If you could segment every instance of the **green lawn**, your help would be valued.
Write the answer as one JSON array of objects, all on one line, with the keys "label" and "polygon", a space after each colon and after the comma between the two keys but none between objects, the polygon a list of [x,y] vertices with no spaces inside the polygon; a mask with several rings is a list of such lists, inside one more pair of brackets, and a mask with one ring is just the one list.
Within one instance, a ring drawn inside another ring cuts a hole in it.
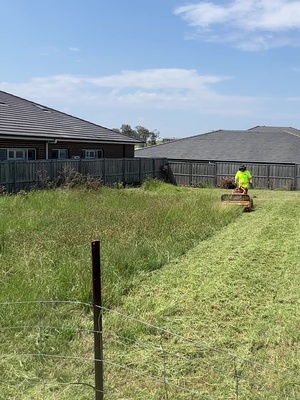
[{"label": "green lawn", "polygon": [[[299,360],[299,323],[300,277],[299,272],[300,192],[254,191],[255,212],[243,213],[239,208],[220,205],[221,190],[178,188],[153,182],[140,189],[102,189],[96,192],[58,190],[0,197],[0,255],[1,301],[44,300],[91,302],[90,241],[101,238],[104,306],[113,310],[104,313],[104,343],[106,399],[295,399],[300,395]],[[1,339],[0,354],[35,354],[39,356],[0,357],[0,372],[3,379],[0,391],[8,399],[91,399],[94,391],[86,385],[65,385],[66,382],[93,384],[93,362],[86,359],[93,357],[92,329],[93,323],[90,308],[79,304],[39,304],[0,306]],[[65,359],[46,358],[44,354],[53,356],[63,354]]]}]

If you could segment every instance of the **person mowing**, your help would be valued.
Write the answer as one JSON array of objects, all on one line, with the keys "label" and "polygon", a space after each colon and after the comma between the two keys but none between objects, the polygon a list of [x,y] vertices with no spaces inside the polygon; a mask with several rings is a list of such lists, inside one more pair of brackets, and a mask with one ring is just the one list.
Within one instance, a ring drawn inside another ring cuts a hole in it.
[{"label": "person mowing", "polygon": [[249,187],[253,185],[253,181],[251,173],[248,171],[245,165],[241,165],[235,176],[235,184],[236,184],[238,188],[242,190],[244,194],[247,194],[248,192]]}]

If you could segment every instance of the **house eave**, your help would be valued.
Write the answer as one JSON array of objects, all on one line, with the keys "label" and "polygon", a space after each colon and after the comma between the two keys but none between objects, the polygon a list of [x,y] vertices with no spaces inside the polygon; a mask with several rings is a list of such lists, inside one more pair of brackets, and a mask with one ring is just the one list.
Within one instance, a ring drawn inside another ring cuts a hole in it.
[{"label": "house eave", "polygon": [[45,137],[33,136],[28,136],[18,135],[20,136],[12,135],[0,134],[0,139],[19,140],[41,141],[51,143],[51,142],[55,143],[60,142],[73,142],[102,144],[120,144],[133,145],[141,143],[139,142],[115,141],[82,139],[80,138],[76,139],[72,139],[65,137],[49,136]]}]

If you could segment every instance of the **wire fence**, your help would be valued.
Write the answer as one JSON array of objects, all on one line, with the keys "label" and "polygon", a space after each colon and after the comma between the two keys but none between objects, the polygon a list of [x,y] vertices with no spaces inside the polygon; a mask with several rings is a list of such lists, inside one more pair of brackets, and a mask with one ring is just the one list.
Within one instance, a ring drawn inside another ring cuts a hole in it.
[{"label": "wire fence", "polygon": [[[119,312],[101,307],[100,311],[103,317],[103,329],[96,332],[103,336],[104,387],[100,397],[108,400],[195,399],[215,400],[300,399],[300,384],[299,363],[282,369],[209,346],[194,338],[189,338]],[[77,399],[82,400],[95,398],[98,390],[95,385],[94,329],[93,322],[93,304],[74,301],[25,301],[0,303],[0,399]]]}]

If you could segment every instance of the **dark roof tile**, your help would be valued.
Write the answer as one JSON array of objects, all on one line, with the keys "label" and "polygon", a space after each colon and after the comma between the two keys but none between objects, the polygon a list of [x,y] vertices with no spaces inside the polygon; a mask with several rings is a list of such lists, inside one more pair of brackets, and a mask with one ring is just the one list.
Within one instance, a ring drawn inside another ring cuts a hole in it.
[{"label": "dark roof tile", "polygon": [[23,99],[8,93],[0,91],[0,135],[15,136],[25,136],[29,137],[73,140],[84,141],[99,141],[109,143],[119,143],[130,144],[141,143],[140,141],[115,131],[70,115],[28,100]]},{"label": "dark roof tile", "polygon": [[257,127],[247,130],[220,130],[194,136],[169,142],[159,145],[136,150],[135,157],[163,157],[177,160],[181,159],[211,161],[231,161],[279,163],[300,163],[300,130],[294,128],[276,127]]}]

